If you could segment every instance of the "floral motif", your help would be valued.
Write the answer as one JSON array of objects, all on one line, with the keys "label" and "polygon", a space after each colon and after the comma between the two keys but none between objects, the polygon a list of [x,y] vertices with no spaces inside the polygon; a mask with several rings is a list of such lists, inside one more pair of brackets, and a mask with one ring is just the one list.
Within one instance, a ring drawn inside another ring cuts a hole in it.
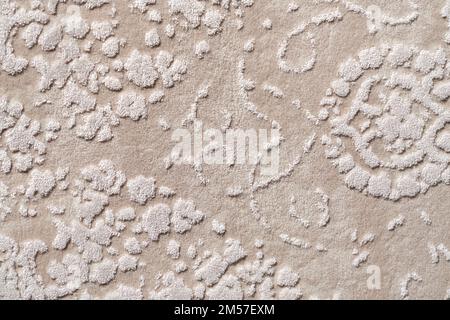
[{"label": "floral motif", "polygon": [[375,197],[397,200],[403,197],[412,197],[425,192],[432,186],[442,183],[450,184],[450,135],[447,125],[450,121],[450,113],[445,103],[450,96],[450,84],[445,52],[441,49],[431,50],[418,50],[417,48],[401,45],[368,48],[361,51],[356,59],[350,58],[339,66],[339,79],[333,81],[326,97],[321,102],[322,108],[320,114],[323,120],[328,120],[331,126],[331,135],[322,137],[322,142],[326,147],[326,156],[331,159],[334,166],[343,174],[347,186]]}]

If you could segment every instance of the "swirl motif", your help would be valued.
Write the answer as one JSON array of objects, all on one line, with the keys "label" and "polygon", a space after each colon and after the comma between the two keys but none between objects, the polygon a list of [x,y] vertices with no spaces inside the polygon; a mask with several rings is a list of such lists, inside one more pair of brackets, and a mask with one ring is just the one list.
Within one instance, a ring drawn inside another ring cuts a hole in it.
[{"label": "swirl motif", "polygon": [[328,120],[331,125],[331,135],[322,137],[322,142],[326,147],[326,155],[341,174],[345,175],[345,183],[348,187],[375,197],[396,200],[405,197],[413,197],[420,193],[425,193],[430,187],[441,183],[450,184],[450,125],[450,110],[446,103],[450,95],[450,74],[445,53],[442,49],[427,51],[403,45],[371,47],[361,51],[356,58],[350,58],[339,66],[339,78],[332,82],[326,97],[321,101],[322,108],[319,115],[323,121]]}]

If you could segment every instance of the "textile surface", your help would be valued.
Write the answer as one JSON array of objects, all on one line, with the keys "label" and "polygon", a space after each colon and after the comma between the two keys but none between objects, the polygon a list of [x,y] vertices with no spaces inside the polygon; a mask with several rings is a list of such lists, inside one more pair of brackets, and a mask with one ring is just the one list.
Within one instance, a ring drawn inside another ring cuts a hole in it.
[{"label": "textile surface", "polygon": [[450,299],[450,33],[450,1],[438,0],[273,0],[0,0],[0,299]]}]

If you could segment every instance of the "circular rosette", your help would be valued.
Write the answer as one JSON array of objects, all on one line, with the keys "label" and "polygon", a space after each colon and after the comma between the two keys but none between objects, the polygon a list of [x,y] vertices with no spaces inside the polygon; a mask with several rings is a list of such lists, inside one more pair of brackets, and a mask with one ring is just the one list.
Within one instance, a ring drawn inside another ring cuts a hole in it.
[{"label": "circular rosette", "polygon": [[330,134],[323,137],[322,142],[326,147],[326,155],[341,174],[345,175],[345,183],[348,187],[373,196],[394,200],[404,197],[413,197],[440,183],[450,184],[450,170],[447,166],[450,162],[450,106],[446,103],[450,95],[450,70],[445,53],[442,49],[423,50],[403,45],[375,47],[363,50],[356,57],[350,58],[339,66],[339,78],[333,81],[321,103],[320,118],[329,122],[331,129]]}]

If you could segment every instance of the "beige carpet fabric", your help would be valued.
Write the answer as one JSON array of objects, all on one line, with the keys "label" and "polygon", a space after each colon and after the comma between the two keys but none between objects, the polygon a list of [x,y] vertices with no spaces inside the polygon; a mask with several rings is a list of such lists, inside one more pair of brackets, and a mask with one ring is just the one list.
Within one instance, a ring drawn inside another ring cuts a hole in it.
[{"label": "beige carpet fabric", "polygon": [[450,299],[450,2],[445,0],[47,0],[0,0],[0,299]]}]

